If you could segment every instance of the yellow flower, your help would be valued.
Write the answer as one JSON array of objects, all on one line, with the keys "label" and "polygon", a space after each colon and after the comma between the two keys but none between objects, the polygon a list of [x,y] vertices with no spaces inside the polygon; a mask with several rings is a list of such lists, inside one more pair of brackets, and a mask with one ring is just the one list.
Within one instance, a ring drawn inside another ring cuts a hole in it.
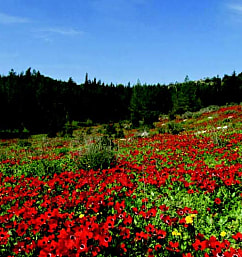
[{"label": "yellow flower", "polygon": [[172,235],[175,236],[180,236],[182,234],[180,232],[176,231],[172,231]]},{"label": "yellow flower", "polygon": [[221,237],[225,237],[226,236],[226,232],[224,231],[223,230],[220,234]]},{"label": "yellow flower", "polygon": [[79,218],[83,218],[84,216],[84,214],[81,214],[80,213]]},{"label": "yellow flower", "polygon": [[196,216],[196,214],[191,214],[190,216],[193,218],[197,217]]},{"label": "yellow flower", "polygon": [[192,216],[187,216],[186,215],[185,220],[187,224],[192,224],[193,223],[193,219]]}]

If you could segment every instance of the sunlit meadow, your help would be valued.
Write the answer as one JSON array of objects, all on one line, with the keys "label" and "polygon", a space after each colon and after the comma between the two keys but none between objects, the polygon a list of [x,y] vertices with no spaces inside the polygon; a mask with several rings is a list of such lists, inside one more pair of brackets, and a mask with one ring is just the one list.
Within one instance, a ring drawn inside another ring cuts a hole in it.
[{"label": "sunlit meadow", "polygon": [[[130,131],[126,130],[124,138],[113,139],[114,149],[116,158],[106,167],[94,169],[88,159],[84,170],[82,157],[88,149],[88,145],[95,143],[95,137],[90,141],[76,130],[74,137],[68,138],[59,137],[50,139],[43,135],[33,136],[28,139],[0,140],[0,256],[39,256],[43,257],[116,256],[175,256],[188,257],[211,256],[242,257],[242,192],[241,188],[242,164],[241,160],[242,146],[242,105],[236,105],[191,114],[186,117],[178,116],[171,126],[167,118],[162,117],[155,127],[142,134],[135,130]],[[173,133],[176,126],[180,128],[179,133]]]}]

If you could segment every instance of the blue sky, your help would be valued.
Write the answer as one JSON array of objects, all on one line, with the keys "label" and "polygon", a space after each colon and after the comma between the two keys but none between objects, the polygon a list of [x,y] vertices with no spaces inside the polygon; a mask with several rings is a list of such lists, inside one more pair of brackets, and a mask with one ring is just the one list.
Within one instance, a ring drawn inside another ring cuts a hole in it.
[{"label": "blue sky", "polygon": [[142,0],[23,0],[0,0],[0,74],[5,75],[13,68],[18,74],[30,67],[39,71],[43,74],[56,79],[66,80],[70,77],[78,83],[83,83],[86,71],[91,79],[96,78],[106,83],[136,84],[138,78],[143,83],[152,84],[161,83],[182,82],[187,74],[191,80],[195,80],[218,75],[231,74],[234,70],[238,73],[242,72],[242,1],[236,0]]}]

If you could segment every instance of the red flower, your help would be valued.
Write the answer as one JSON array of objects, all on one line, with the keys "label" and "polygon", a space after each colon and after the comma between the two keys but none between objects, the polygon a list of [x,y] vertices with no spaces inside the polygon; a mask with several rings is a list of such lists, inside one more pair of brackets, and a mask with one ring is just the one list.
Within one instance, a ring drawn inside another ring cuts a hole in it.
[{"label": "red flower", "polygon": [[35,224],[39,226],[46,224],[46,216],[43,214],[42,214],[35,220]]},{"label": "red flower", "polygon": [[132,209],[135,215],[139,214],[138,213],[138,208],[137,207],[133,207]]},{"label": "red flower", "polygon": [[130,229],[126,228],[121,228],[120,237],[121,235],[123,239],[127,239],[130,238]]},{"label": "red flower", "polygon": [[224,247],[223,243],[221,243],[218,241],[217,241],[216,237],[212,236],[209,240],[208,243],[210,247],[210,248],[215,249],[220,252],[223,247]]},{"label": "red flower", "polygon": [[195,257],[190,253],[184,254],[184,252],[182,256],[183,257]]},{"label": "red flower", "polygon": [[179,246],[179,242],[174,242],[170,241],[169,244],[170,245],[165,248],[169,251],[178,252],[180,252],[180,250],[176,248],[180,247]]},{"label": "red flower", "polygon": [[180,216],[183,216],[184,214],[184,213],[183,209],[179,209],[175,212]]},{"label": "red flower", "polygon": [[155,245],[155,251],[159,251],[162,247],[160,244],[156,244],[158,245]]},{"label": "red flower", "polygon": [[48,241],[49,241],[48,237],[43,237],[42,239],[38,240],[37,244],[39,248],[43,248],[42,249],[47,247]]},{"label": "red flower", "polygon": [[170,216],[162,216],[161,214],[161,218],[165,224],[166,223],[168,226],[172,226],[172,218],[171,220]]},{"label": "red flower", "polygon": [[227,257],[241,257],[242,255],[242,250],[241,249],[237,249],[232,248],[228,249],[231,251],[228,251],[224,252],[224,256]]},{"label": "red flower", "polygon": [[148,234],[147,234],[142,231],[139,233],[137,231],[135,239],[139,241],[139,240],[143,239],[147,240],[148,238]]},{"label": "red flower", "polygon": [[232,236],[232,238],[239,242],[242,242],[242,233],[238,232],[237,234]]},{"label": "red flower", "polygon": [[103,236],[99,236],[98,241],[99,241],[99,245],[101,246],[108,247],[109,242],[111,242],[112,238],[112,236],[110,235],[101,235]]},{"label": "red flower", "polygon": [[78,249],[78,253],[88,252],[87,243],[83,241],[84,242],[79,242]]},{"label": "red flower", "polygon": [[188,207],[185,206],[183,209],[183,210],[185,214],[189,214],[192,213],[192,209]]},{"label": "red flower", "polygon": [[100,248],[96,246],[90,246],[88,249],[90,253],[91,251],[92,256],[97,256],[100,251]]},{"label": "red flower", "polygon": [[5,232],[3,228],[0,228],[0,244],[3,245],[7,244],[8,240],[8,239],[10,236],[6,231]]},{"label": "red flower", "polygon": [[151,217],[155,217],[157,212],[156,207],[151,208],[148,212],[148,215]]},{"label": "red flower", "polygon": [[108,216],[106,220],[105,224],[107,224],[108,228],[114,228],[114,226],[116,218],[115,216]]},{"label": "red flower", "polygon": [[145,228],[148,233],[152,233],[153,234],[155,230],[155,229],[154,225],[150,224],[148,224]]},{"label": "red flower", "polygon": [[162,211],[166,211],[170,208],[168,207],[164,204],[160,206],[159,205],[159,209]]},{"label": "red flower", "polygon": [[223,240],[223,242],[224,248],[228,249],[230,245],[230,242],[227,240]]},{"label": "red flower", "polygon": [[196,239],[203,240],[204,238],[204,234],[199,233],[196,235]]},{"label": "red flower", "polygon": [[48,231],[48,232],[53,233],[56,229],[58,226],[58,221],[55,219],[51,219],[48,223],[49,228]]},{"label": "red flower", "polygon": [[57,256],[47,251],[43,250],[41,250],[38,256],[39,257],[54,257]]},{"label": "red flower", "polygon": [[48,242],[47,247],[43,250],[49,252],[50,253],[51,251],[51,253],[58,247],[58,243],[53,240],[52,240]]},{"label": "red flower", "polygon": [[123,252],[127,252],[126,246],[123,242],[120,246],[120,250],[121,248]]},{"label": "red flower", "polygon": [[169,243],[170,247],[174,248],[178,248],[179,244],[179,242],[174,242],[170,241]]},{"label": "red flower", "polygon": [[194,190],[192,189],[190,189],[186,192],[189,194],[193,194],[194,192]]},{"label": "red flower", "polygon": [[116,213],[121,213],[124,209],[125,207],[125,203],[124,199],[121,203],[117,202],[116,203],[114,207],[114,209],[118,212]]},{"label": "red flower", "polygon": [[162,230],[158,230],[156,231],[157,237],[158,238],[156,239],[161,240],[165,238],[167,233],[165,232],[167,231]]},{"label": "red flower", "polygon": [[195,239],[197,240],[192,244],[193,247],[196,251],[201,250],[201,251],[205,249],[207,246],[207,241],[206,240],[202,241],[198,240],[200,239]]},{"label": "red flower", "polygon": [[123,221],[124,225],[128,226],[132,224],[132,219],[131,215],[127,215],[127,217],[124,217]]},{"label": "red flower", "polygon": [[16,246],[15,244],[13,251],[14,253],[19,254],[25,252],[25,243],[23,242],[18,242]]},{"label": "red flower", "polygon": [[216,198],[214,201],[217,205],[221,204],[221,199],[220,198]]}]

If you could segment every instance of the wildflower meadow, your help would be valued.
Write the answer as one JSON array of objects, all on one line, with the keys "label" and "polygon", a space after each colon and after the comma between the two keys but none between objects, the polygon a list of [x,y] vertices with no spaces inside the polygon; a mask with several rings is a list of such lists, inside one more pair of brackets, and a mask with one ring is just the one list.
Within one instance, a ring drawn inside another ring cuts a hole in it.
[{"label": "wildflower meadow", "polygon": [[[105,256],[153,256],[208,257],[213,256],[242,257],[242,164],[241,160],[242,148],[242,105],[233,105],[191,114],[186,117],[181,115],[171,122],[165,117],[161,117],[152,129],[146,129],[145,134],[135,130],[126,130],[122,138],[109,137],[106,141],[97,139],[106,136],[99,133],[92,137],[86,133],[85,138],[76,132],[73,137],[63,137],[49,138],[44,135],[38,135],[25,139],[16,139],[0,140],[0,256],[56,257]],[[96,142],[100,142],[101,147],[91,148]]]}]

